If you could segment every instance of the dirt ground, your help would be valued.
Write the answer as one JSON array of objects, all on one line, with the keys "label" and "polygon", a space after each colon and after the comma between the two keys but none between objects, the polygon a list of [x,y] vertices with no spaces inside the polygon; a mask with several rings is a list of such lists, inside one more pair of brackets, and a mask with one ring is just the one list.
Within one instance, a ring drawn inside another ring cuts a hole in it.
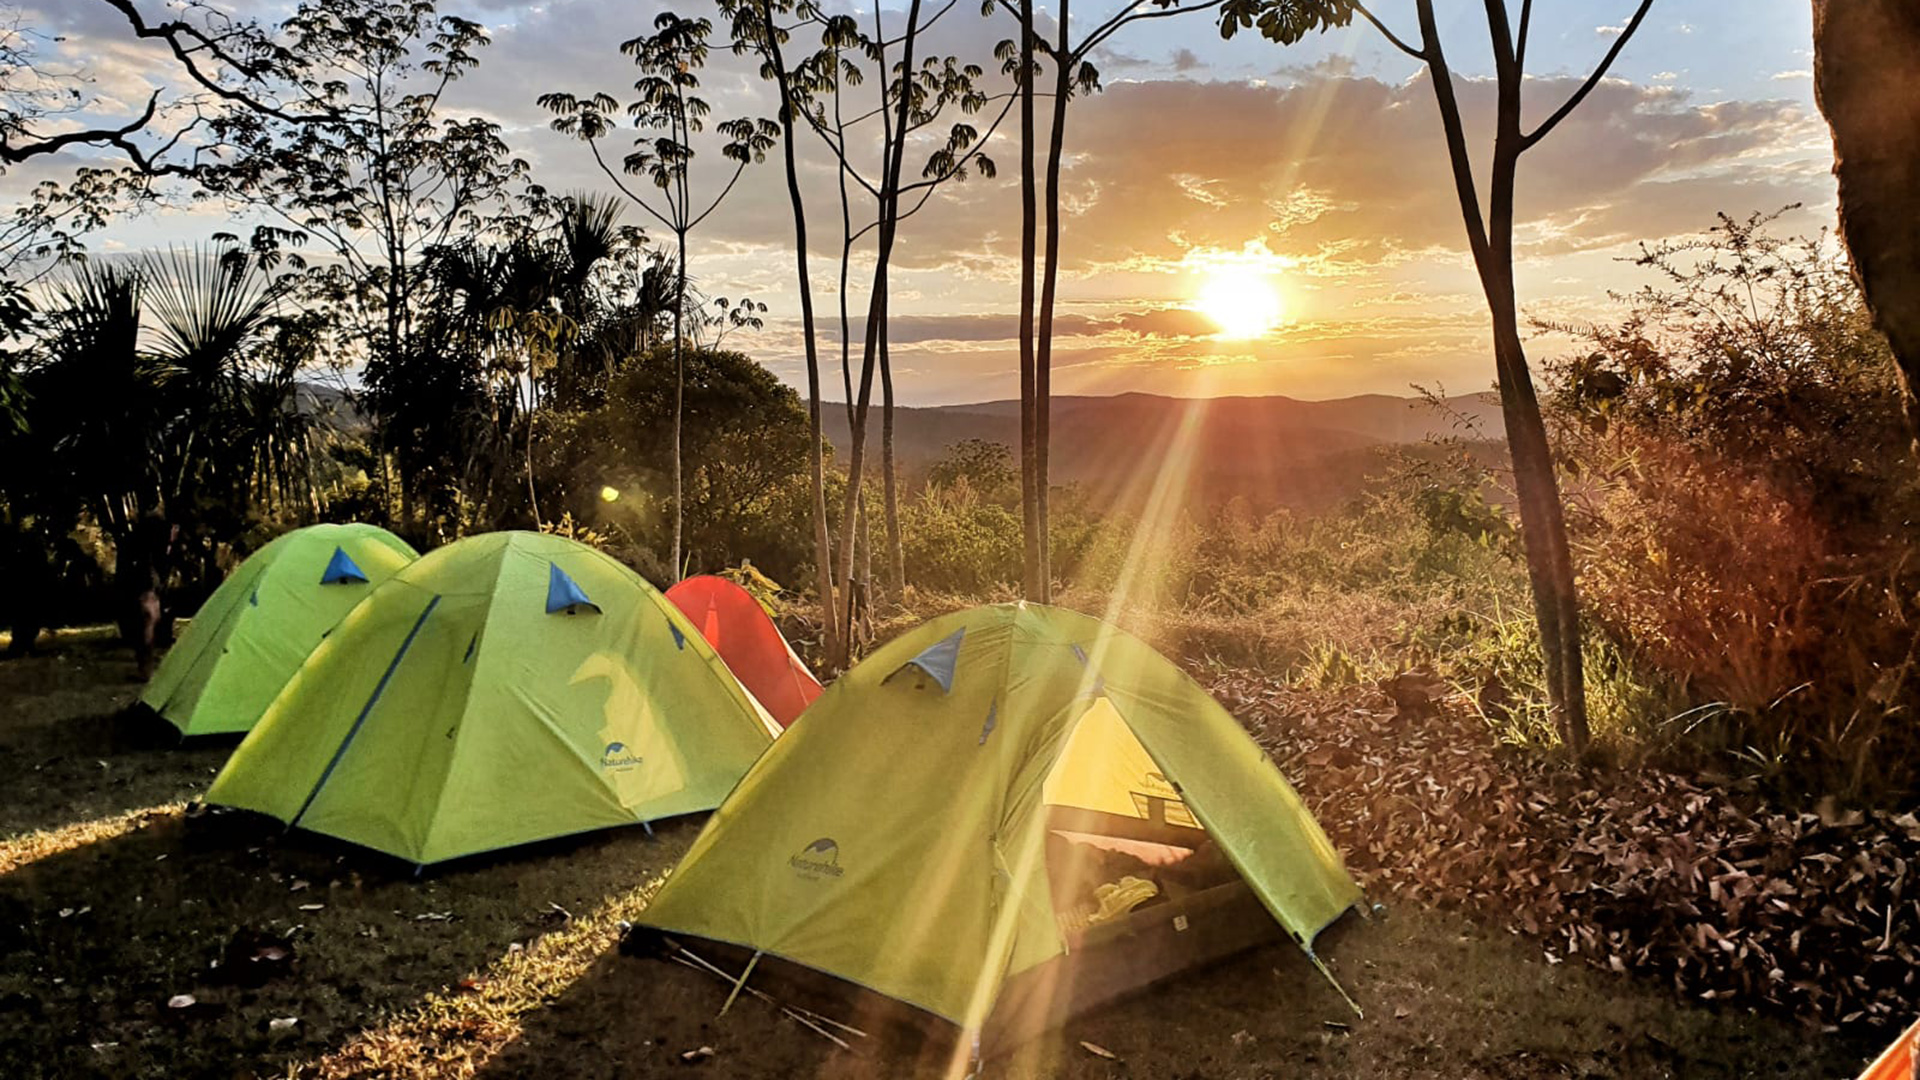
[{"label": "dirt ground", "polygon": [[[0,1073],[8,1077],[537,1076],[544,1080],[665,1075],[871,1077],[942,1076],[954,1050],[944,1039],[885,1034],[880,1016],[836,1014],[876,1033],[846,1052],[751,997],[718,1018],[728,987],[710,974],[616,951],[620,921],[633,916],[698,829],[698,821],[616,831],[414,873],[411,868],[249,815],[205,812],[195,804],[232,743],[177,745],[170,732],[117,714],[135,698],[131,659],[98,630],[63,635],[44,655],[0,664]],[[1357,1019],[1292,946],[1273,947],[1165,983],[985,1065],[984,1076],[1232,1078],[1853,1077],[1870,1052],[1791,1021],[1683,1003],[1666,987],[1546,960],[1538,945],[1446,913],[1399,907],[1369,922],[1350,918],[1323,936],[1321,950],[1368,1013]]]}]

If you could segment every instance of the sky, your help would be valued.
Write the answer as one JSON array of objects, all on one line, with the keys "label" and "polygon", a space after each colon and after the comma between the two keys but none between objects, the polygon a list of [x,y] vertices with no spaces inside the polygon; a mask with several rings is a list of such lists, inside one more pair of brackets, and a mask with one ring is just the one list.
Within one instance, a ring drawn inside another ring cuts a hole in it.
[{"label": "sky", "polygon": [[[1055,394],[1280,395],[1320,400],[1365,393],[1475,392],[1492,386],[1491,344],[1426,73],[1361,20],[1284,49],[1247,32],[1224,42],[1209,12],[1129,26],[1094,56],[1104,89],[1070,106],[1062,184],[1062,275],[1053,380]],[[1516,244],[1521,307],[1526,318],[1570,324],[1619,317],[1619,296],[1651,281],[1630,259],[1642,244],[1704,231],[1721,211],[1740,217],[1799,204],[1781,227],[1811,234],[1834,220],[1830,138],[1812,100],[1810,6],[1801,0],[1658,0],[1606,81],[1520,165]],[[1011,116],[985,147],[1000,174],[948,185],[902,227],[892,272],[890,341],[901,403],[955,403],[1016,397],[1020,221],[1016,130]],[[442,0],[442,9],[485,23],[492,39],[479,67],[448,95],[451,111],[493,119],[548,190],[611,189],[583,144],[549,131],[535,97],[548,90],[626,95],[635,73],[617,43],[646,32],[661,4],[628,0]],[[805,383],[791,217],[778,157],[753,168],[689,242],[690,273],[708,295],[750,296],[769,305],[765,330],[728,338],[796,386]],[[91,77],[100,113],[137,112],[148,92],[174,78],[162,57],[132,41],[101,0],[27,0],[24,19],[63,38],[47,49]],[[1630,0],[1557,0],[1536,5],[1524,101],[1531,121],[1549,115],[1608,50],[1634,6]],[[1491,65],[1481,3],[1440,0],[1443,30],[1479,161],[1490,151]],[[814,141],[803,144],[815,300],[836,323],[840,212],[831,157]],[[247,225],[219,204],[201,203],[118,221],[91,244],[100,253],[191,243]],[[997,70],[991,51],[1014,25],[961,2],[934,27],[932,49]],[[703,80],[716,117],[769,114],[771,96],[748,64],[717,49]],[[1373,9],[1404,38],[1416,35],[1408,0],[1377,0]],[[872,262],[863,249],[851,270],[856,345]],[[695,186],[713,191],[729,171],[714,154],[694,166]],[[0,177],[0,204],[11,194],[53,168],[44,164]],[[1088,27],[1115,9],[1113,0],[1082,0],[1071,21]],[[1536,334],[1528,345],[1536,362],[1570,346],[1555,334]],[[235,11],[268,18],[277,5],[242,1]],[[838,340],[821,343],[837,383]]]}]

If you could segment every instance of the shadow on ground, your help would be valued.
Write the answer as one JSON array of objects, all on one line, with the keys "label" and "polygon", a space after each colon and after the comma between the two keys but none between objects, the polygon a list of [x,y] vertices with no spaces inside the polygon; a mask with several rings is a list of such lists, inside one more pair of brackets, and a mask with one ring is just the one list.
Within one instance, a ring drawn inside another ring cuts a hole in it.
[{"label": "shadow on ground", "polygon": [[53,854],[0,877],[0,1061],[33,1063],[26,1075],[237,1076],[277,1074],[290,1062],[325,1052],[366,1027],[435,993],[456,993],[464,977],[623,888],[647,854],[645,836],[629,829],[413,879],[407,867],[298,833],[283,835],[279,824],[248,814],[162,815],[123,835]]},{"label": "shadow on ground", "polygon": [[164,722],[125,713],[137,692],[126,651],[104,638],[59,641],[42,655],[0,663],[0,759],[17,770],[0,782],[0,1076],[235,1077],[283,1075],[289,1063],[319,1055],[435,993],[459,993],[460,982],[518,945],[538,938],[661,868],[662,846],[634,829],[558,841],[435,868],[416,881],[411,866],[251,815],[179,805],[203,791],[234,741],[182,744]]},{"label": "shadow on ground", "polygon": [[[985,1075],[1012,1078],[1176,1077],[1191,1080],[1251,1077],[1344,1078],[1360,1076],[1457,1080],[1547,1077],[1851,1077],[1860,1064],[1861,1050],[1823,1041],[1788,1023],[1686,1006],[1663,990],[1581,967],[1550,966],[1518,939],[1487,935],[1452,916],[1412,911],[1368,922],[1350,919],[1322,937],[1322,949],[1369,1013],[1359,1020],[1292,945],[1276,946],[1168,981],[986,1063]],[[564,1076],[587,1079],[685,1075],[684,1053],[710,1046],[709,1074],[733,1077],[943,1077],[951,1040],[883,1034],[880,1018],[808,1004],[877,1035],[844,1052],[763,1002],[743,995],[724,1018],[716,1016],[730,989],[720,978],[666,961],[608,953],[559,998],[527,1019],[521,1035],[497,1054],[481,1075],[493,1080],[530,1076],[564,1065]]]}]

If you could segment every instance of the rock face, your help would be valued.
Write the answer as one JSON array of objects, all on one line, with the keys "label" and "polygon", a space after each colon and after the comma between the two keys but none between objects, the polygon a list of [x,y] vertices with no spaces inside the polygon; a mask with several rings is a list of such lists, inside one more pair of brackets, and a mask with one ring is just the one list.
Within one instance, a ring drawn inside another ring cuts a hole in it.
[{"label": "rock face", "polygon": [[1920,214],[1914,210],[1920,199],[1920,4],[1910,0],[1813,0],[1816,96],[1833,132],[1838,183],[1841,233],[1877,325],[1886,334],[1902,373],[1910,429],[1920,435]]}]

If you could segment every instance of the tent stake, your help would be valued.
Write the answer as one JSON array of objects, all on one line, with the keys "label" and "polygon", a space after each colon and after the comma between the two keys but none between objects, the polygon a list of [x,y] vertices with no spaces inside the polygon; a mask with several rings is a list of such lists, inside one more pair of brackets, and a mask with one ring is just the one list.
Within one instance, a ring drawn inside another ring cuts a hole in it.
[{"label": "tent stake", "polygon": [[760,951],[756,950],[743,971],[718,1014],[716,1018],[724,1017],[742,990],[755,967],[761,955]]},{"label": "tent stake", "polygon": [[655,837],[655,834],[650,822],[642,822],[642,826],[648,838],[651,839]]},{"label": "tent stake", "polygon": [[1310,949],[1305,950],[1305,954],[1352,1010],[1358,1018],[1364,1019],[1364,1013],[1362,1009],[1346,991],[1319,957]]},{"label": "tent stake", "polygon": [[[762,991],[752,987],[742,987],[746,993],[799,1019],[814,1021],[863,1038],[868,1037],[868,1033],[856,1027],[797,1006],[786,1005]],[[669,940],[668,945],[674,950],[672,960],[694,969],[704,971],[730,984],[735,982],[734,978],[695,953]],[[843,1046],[848,1045],[835,1038],[835,1042]]]}]

